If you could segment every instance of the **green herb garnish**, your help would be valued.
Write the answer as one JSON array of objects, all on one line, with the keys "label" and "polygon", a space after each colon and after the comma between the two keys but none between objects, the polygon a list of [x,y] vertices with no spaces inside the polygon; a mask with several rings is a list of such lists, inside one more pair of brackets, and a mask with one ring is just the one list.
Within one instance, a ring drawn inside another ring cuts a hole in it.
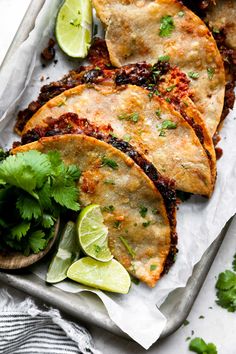
[{"label": "green herb garnish", "polygon": [[150,264],[150,271],[153,271],[157,269],[157,265],[156,264],[152,264],[151,266]]},{"label": "green herb garnish", "polygon": [[132,257],[133,259],[136,255],[136,254],[135,252],[129,244],[127,240],[122,236],[119,237],[121,241],[127,250],[128,252]]},{"label": "green herb garnish", "polygon": [[115,229],[119,229],[121,225],[121,221],[117,220],[116,220],[113,225],[113,226]]},{"label": "green herb garnish", "polygon": [[157,109],[155,113],[159,118],[161,115],[161,110],[159,109],[158,110]]},{"label": "green herb garnish", "polygon": [[144,228],[145,226],[145,228],[149,226],[150,226],[151,222],[152,221],[148,221],[143,223],[142,224]]},{"label": "green herb garnish", "polygon": [[183,11],[179,11],[178,14],[179,17],[183,17],[185,14],[185,12]]},{"label": "green herb garnish", "polygon": [[107,166],[113,169],[118,169],[118,165],[115,160],[109,158],[105,156],[103,156],[102,159],[102,166]]},{"label": "green herb garnish", "polygon": [[190,71],[192,72],[188,72],[188,76],[193,79],[195,79],[195,80],[199,78],[199,74],[200,73],[196,72]]},{"label": "green herb garnish", "polygon": [[115,182],[114,181],[110,179],[111,180],[106,180],[105,179],[104,184],[111,185],[115,185]]},{"label": "green herb garnish", "polygon": [[215,72],[215,69],[212,67],[208,67],[207,70],[207,72],[209,80],[212,80],[214,76]]},{"label": "green herb garnish", "polygon": [[112,213],[115,209],[116,208],[112,205],[107,206],[103,207],[102,206],[102,211],[105,212]]},{"label": "green herb garnish", "polygon": [[160,130],[160,132],[159,136],[165,136],[165,130],[169,130],[178,128],[177,127],[177,124],[175,122],[168,120],[166,120],[162,122],[161,125],[157,125],[158,130]]},{"label": "green herb garnish", "polygon": [[149,209],[144,206],[140,206],[139,212],[142,217],[145,218],[147,214],[148,210]]},{"label": "green herb garnish", "polygon": [[132,138],[129,134],[125,134],[123,137],[123,140],[128,143],[129,143]]},{"label": "green herb garnish", "polygon": [[167,93],[168,92],[171,92],[176,86],[177,85],[172,85],[166,88]]},{"label": "green herb garnish", "polygon": [[159,57],[158,60],[158,61],[165,62],[169,61],[170,60],[170,56],[168,55],[163,55]]},{"label": "green herb garnish", "polygon": [[183,323],[184,327],[185,326],[189,325],[190,322],[186,319]]},{"label": "green herb garnish", "polygon": [[169,15],[168,15],[161,17],[161,22],[159,34],[162,37],[169,37],[172,33],[175,28],[174,21],[173,22],[173,17]]},{"label": "green herb garnish", "polygon": [[139,119],[139,114],[136,112],[135,112],[131,114],[126,114],[126,113],[119,115],[118,118],[120,120],[124,120],[131,121],[135,123],[137,123]]},{"label": "green herb garnish", "polygon": [[235,312],[236,310],[236,273],[233,272],[229,270],[227,270],[224,272],[219,274],[218,279],[216,284],[217,294],[216,294],[218,299],[216,302],[218,305],[226,309],[230,312]]},{"label": "green herb garnish", "polygon": [[189,350],[196,353],[201,354],[217,354],[217,350],[216,346],[212,343],[207,344],[202,338],[194,338],[189,344]]},{"label": "green herb garnish", "polygon": [[0,163],[0,230],[1,240],[0,249],[2,250],[10,248],[22,252],[28,256],[30,252],[37,253],[46,248],[49,239],[53,236],[54,225],[59,215],[68,209],[77,211],[81,208],[78,202],[78,190],[76,183],[80,176],[80,171],[76,166],[72,165],[66,166],[60,157],[59,153],[53,151],[45,154],[32,150],[27,152],[14,155],[8,157]]}]

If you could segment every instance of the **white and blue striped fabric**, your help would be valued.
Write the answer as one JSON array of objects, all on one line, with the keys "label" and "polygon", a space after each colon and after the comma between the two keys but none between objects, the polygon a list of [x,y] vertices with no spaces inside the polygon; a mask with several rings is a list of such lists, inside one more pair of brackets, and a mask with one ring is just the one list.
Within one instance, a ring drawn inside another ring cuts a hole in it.
[{"label": "white and blue striped fabric", "polygon": [[100,354],[102,353],[94,348],[91,336],[86,329],[72,322],[63,319],[58,311],[53,309],[45,310],[39,310],[30,298],[22,302],[16,304],[11,297],[6,291],[2,291],[0,295],[0,354],[64,354]]}]

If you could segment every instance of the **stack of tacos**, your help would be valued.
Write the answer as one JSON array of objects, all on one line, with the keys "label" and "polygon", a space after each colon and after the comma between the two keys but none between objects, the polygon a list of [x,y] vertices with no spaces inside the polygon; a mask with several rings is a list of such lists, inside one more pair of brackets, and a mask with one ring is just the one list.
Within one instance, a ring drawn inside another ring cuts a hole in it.
[{"label": "stack of tacos", "polygon": [[[131,274],[152,287],[173,262],[176,252],[176,190],[208,197],[213,193],[216,177],[216,155],[212,138],[220,122],[224,103],[225,77],[223,61],[215,41],[206,25],[191,10],[174,0],[92,0],[97,13],[106,29],[105,41],[96,39],[88,57],[90,64],[68,74],[61,80],[42,87],[38,100],[31,103],[26,110],[19,112],[16,130],[22,137],[21,144],[14,152],[36,149],[43,152],[59,150],[65,163],[78,165],[82,171],[82,178],[79,183],[80,201],[84,206],[94,203],[104,206],[111,204],[115,206],[116,213],[104,213],[104,219],[109,229],[109,244],[112,252]],[[136,253],[131,256],[120,240],[123,233]],[[149,268],[153,262],[157,265],[155,269]]]}]

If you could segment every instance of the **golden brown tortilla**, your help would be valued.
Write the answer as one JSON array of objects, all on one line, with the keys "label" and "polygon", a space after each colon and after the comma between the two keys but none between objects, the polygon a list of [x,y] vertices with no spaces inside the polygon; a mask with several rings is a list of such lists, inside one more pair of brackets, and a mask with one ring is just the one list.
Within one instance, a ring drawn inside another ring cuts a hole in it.
[{"label": "golden brown tortilla", "polygon": [[198,78],[191,78],[191,85],[195,92],[194,102],[204,119],[212,137],[220,121],[224,101],[225,83],[224,68],[221,56],[217,48],[215,41],[206,25],[192,12],[179,2],[174,0],[125,0],[121,1],[115,0],[92,0],[98,15],[106,27],[106,41],[112,64],[119,67],[126,64],[146,61],[152,64],[156,62],[158,57],[165,55],[170,56],[170,63],[177,66],[188,75],[194,74],[198,73]]},{"label": "golden brown tortilla", "polygon": [[47,118],[51,116],[53,120],[65,113],[69,112],[76,113],[81,118],[86,118],[90,122],[98,126],[105,124],[110,124],[113,129],[114,135],[121,139],[128,140],[132,146],[154,164],[157,169],[162,175],[175,181],[177,189],[187,192],[210,196],[213,190],[215,178],[212,174],[210,162],[206,152],[192,128],[173,107],[164,100],[156,96],[150,97],[145,89],[136,86],[128,85],[123,88],[116,88],[104,85],[99,86],[85,85],[81,85],[66,91],[62,94],[54,98],[47,103],[29,120],[24,129],[23,134],[38,126],[47,126]]},{"label": "golden brown tortilla", "polygon": [[[129,157],[121,151],[106,143],[85,135],[62,135],[41,139],[37,142],[25,145],[15,149],[14,154],[34,149],[46,153],[52,150],[59,151],[62,159],[66,164],[76,164],[82,172],[78,187],[80,191],[80,201],[83,207],[95,203],[101,206],[105,223],[109,231],[109,246],[114,257],[133,275],[150,286],[154,287],[162,272],[171,249],[171,228],[163,199],[157,188],[138,165]],[[122,237],[126,242],[130,250],[122,243]],[[113,161],[113,168],[105,161]]]}]

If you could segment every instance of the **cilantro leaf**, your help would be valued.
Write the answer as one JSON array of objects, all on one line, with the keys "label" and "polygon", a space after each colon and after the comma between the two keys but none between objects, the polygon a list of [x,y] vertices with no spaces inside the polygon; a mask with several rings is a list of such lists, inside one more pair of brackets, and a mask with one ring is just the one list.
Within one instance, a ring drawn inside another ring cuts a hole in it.
[{"label": "cilantro leaf", "polygon": [[117,169],[118,167],[118,165],[116,161],[112,159],[105,156],[103,156],[102,159],[102,166],[107,166],[113,169]]},{"label": "cilantro leaf", "polygon": [[51,192],[53,197],[55,201],[63,207],[65,207],[72,210],[77,211],[80,209],[80,204],[76,201],[78,198],[78,191],[76,187],[72,185],[69,185],[65,186],[62,181],[58,180],[53,183]]},{"label": "cilantro leaf", "polygon": [[22,237],[26,236],[26,235],[29,230],[31,225],[30,222],[23,222],[15,226],[11,229],[11,235],[19,241],[20,241]]},{"label": "cilantro leaf", "polygon": [[169,37],[172,33],[175,28],[173,17],[169,15],[168,15],[161,17],[161,23],[160,27],[159,34],[161,37]]},{"label": "cilantro leaf", "polygon": [[218,279],[216,284],[217,294],[216,294],[218,299],[216,302],[218,305],[226,309],[230,312],[235,312],[236,310],[236,273],[233,272],[229,270],[227,270],[224,272],[219,274]]},{"label": "cilantro leaf", "polygon": [[16,203],[16,207],[19,211],[22,218],[26,220],[31,220],[32,218],[37,219],[41,217],[42,215],[42,211],[39,204],[38,200],[29,195],[24,194],[20,194],[18,198]]},{"label": "cilantro leaf", "polygon": [[49,228],[53,227],[56,220],[54,217],[48,214],[43,214],[42,219],[42,226],[45,228]]},{"label": "cilantro leaf", "polygon": [[37,230],[30,235],[29,240],[29,245],[33,252],[34,253],[38,253],[45,248],[47,244],[47,240],[45,238],[45,233],[41,230]]},{"label": "cilantro leaf", "polygon": [[217,350],[216,346],[212,343],[207,344],[202,338],[195,338],[190,342],[189,346],[189,350],[198,354],[217,354]]}]

